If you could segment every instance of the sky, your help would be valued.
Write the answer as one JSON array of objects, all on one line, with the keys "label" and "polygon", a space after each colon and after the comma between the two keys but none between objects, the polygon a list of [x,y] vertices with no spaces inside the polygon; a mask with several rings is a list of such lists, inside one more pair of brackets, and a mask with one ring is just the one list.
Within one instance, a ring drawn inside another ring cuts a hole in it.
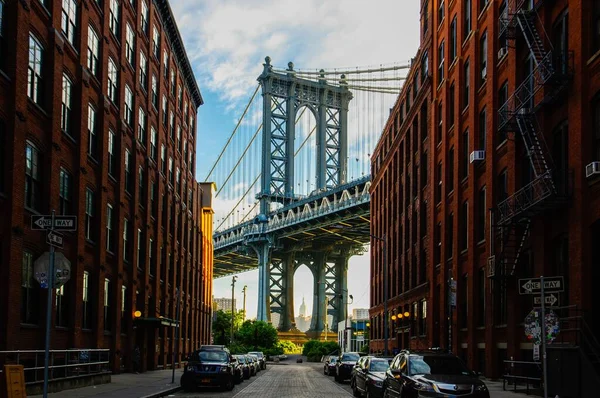
[{"label": "sky", "polygon": [[[326,69],[389,64],[410,60],[416,53],[419,42],[419,0],[205,0],[201,1],[169,0],[205,103],[200,107],[197,119],[198,137],[196,179],[203,181],[230,134],[256,86],[265,56],[270,56],[274,65],[283,69],[290,60],[299,69]],[[350,258],[348,273],[348,292],[355,298],[348,308],[369,308],[369,253]],[[247,314],[250,319],[256,316],[258,292],[258,270],[237,275],[235,294],[240,310],[243,297],[242,288],[247,285]],[[304,296],[309,314],[312,308],[313,297],[311,272],[304,266],[297,270],[294,279],[294,302],[296,316]],[[215,280],[213,293],[215,297],[231,297],[231,276]]]}]

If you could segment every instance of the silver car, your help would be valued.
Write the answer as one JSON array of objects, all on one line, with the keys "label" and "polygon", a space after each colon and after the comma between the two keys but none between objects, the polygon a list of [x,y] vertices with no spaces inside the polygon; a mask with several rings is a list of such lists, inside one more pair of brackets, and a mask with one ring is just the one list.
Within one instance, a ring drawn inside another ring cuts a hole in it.
[{"label": "silver car", "polygon": [[253,354],[247,354],[247,356],[251,358],[257,374],[261,369],[258,356]]}]

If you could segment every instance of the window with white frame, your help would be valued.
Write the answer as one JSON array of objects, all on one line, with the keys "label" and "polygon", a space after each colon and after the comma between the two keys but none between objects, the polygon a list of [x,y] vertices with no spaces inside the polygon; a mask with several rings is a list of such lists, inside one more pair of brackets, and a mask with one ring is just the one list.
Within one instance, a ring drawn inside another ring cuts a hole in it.
[{"label": "window with white frame", "polygon": [[155,57],[159,60],[160,60],[160,34],[156,25],[153,25],[153,53]]},{"label": "window with white frame", "polygon": [[158,110],[158,88],[157,77],[153,73],[152,78],[152,86],[151,88],[152,92],[152,96],[151,101],[152,99],[152,104],[155,110]]},{"label": "window with white frame", "polygon": [[173,111],[170,111],[169,116],[169,131],[170,137],[173,141],[175,137],[174,119],[174,115]]},{"label": "window with white frame", "polygon": [[146,203],[145,194],[145,182],[144,169],[142,165],[140,165],[138,169],[138,182],[139,202],[141,207],[145,207],[145,201]]},{"label": "window with white frame", "polygon": [[120,15],[120,7],[119,0],[110,0],[109,21],[109,28],[115,37],[119,40],[119,31],[120,25],[119,27]]},{"label": "window with white frame", "polygon": [[161,144],[161,171],[164,175],[166,172],[166,148],[164,144]]},{"label": "window with white frame", "polygon": [[43,76],[42,72],[43,66],[43,52],[44,50],[37,38],[30,34],[29,39],[29,50],[28,73],[28,96],[31,100],[39,105],[42,105],[43,99]]},{"label": "window with white frame", "polygon": [[94,228],[94,193],[90,188],[86,188],[86,195],[85,218],[85,229],[84,233],[86,239],[90,241],[94,241],[93,226]]},{"label": "window with white frame", "polygon": [[123,234],[122,239],[123,237],[123,260],[126,262],[130,261],[129,260],[129,222],[127,218],[124,218],[123,223]]},{"label": "window with white frame", "polygon": [[164,50],[163,53],[163,73],[165,78],[168,78],[169,62],[169,56],[167,50]]},{"label": "window with white frame", "polygon": [[25,161],[26,159],[25,180],[25,206],[29,208],[37,211],[41,210],[41,186],[40,155],[38,150],[31,142],[27,141],[26,146]]},{"label": "window with white frame", "polygon": [[72,177],[65,169],[61,167],[59,174],[59,214],[64,215],[70,215],[72,211]]},{"label": "window with white frame", "polygon": [[178,194],[180,193],[181,185],[181,175],[179,167],[177,167],[176,170],[176,193]]},{"label": "window with white frame", "polygon": [[138,124],[138,139],[141,144],[145,146],[146,144],[146,133],[147,117],[142,107],[139,107]]},{"label": "window with white frame", "polygon": [[171,69],[170,74],[170,78],[171,86],[170,84],[171,90],[171,95],[175,95],[175,85],[176,87],[175,78],[175,73],[174,69]]},{"label": "window with white frame", "polygon": [[77,1],[73,0],[62,0],[62,13],[61,26],[64,36],[71,45],[75,45],[75,35],[77,24]]},{"label": "window with white frame", "polygon": [[61,130],[67,134],[72,135],[72,95],[73,85],[71,79],[65,74],[63,74],[62,87],[62,93],[61,116]]},{"label": "window with white frame", "polygon": [[93,297],[90,286],[91,285],[90,280],[89,272],[84,270],[82,283],[83,291],[82,302],[83,300],[82,311],[82,329],[87,330],[92,329],[92,314],[93,302],[92,304]]},{"label": "window with white frame", "polygon": [[173,158],[171,157],[169,157],[168,164],[169,162],[168,170],[169,168],[169,173],[168,180],[171,185],[173,185],[174,180],[173,163]]},{"label": "window with white frame", "polygon": [[108,71],[107,75],[108,79],[107,80],[108,84],[107,89],[107,93],[110,100],[115,104],[117,103],[118,83],[118,70],[116,65],[112,58],[108,58]]},{"label": "window with white frame", "polygon": [[140,26],[142,31],[147,35],[149,34],[148,30],[149,24],[149,9],[147,4],[145,0],[142,0],[141,9],[141,15]]},{"label": "window with white frame", "polygon": [[143,264],[142,253],[142,242],[143,238],[141,229],[137,228],[137,248],[136,265],[138,269],[141,269],[141,265]]},{"label": "window with white frame", "polygon": [[94,76],[98,77],[99,67],[99,38],[97,34],[90,24],[88,27],[88,40],[87,63],[87,68]]},{"label": "window with white frame", "polygon": [[167,117],[168,119],[167,110],[167,99],[165,95],[163,93],[162,100],[162,118],[163,126],[167,127]]},{"label": "window with white frame", "polygon": [[127,23],[126,28],[126,44],[125,48],[126,52],[126,58],[131,66],[135,67],[135,34],[133,29],[129,23]]},{"label": "window with white frame", "polygon": [[116,161],[117,157],[115,153],[115,143],[116,137],[114,132],[109,128],[108,143],[108,174],[115,177],[116,167]]},{"label": "window with white frame", "polygon": [[128,85],[126,85],[125,90],[124,117],[127,124],[131,127],[133,126],[133,94],[131,90]]},{"label": "window with white frame", "polygon": [[104,332],[111,332],[111,318],[112,314],[110,310],[110,300],[111,292],[110,283],[110,279],[105,278],[104,283],[104,300],[103,305],[104,313],[103,311],[104,323]]},{"label": "window with white frame", "polygon": [[91,105],[93,104],[88,104],[88,154],[93,158],[97,159],[98,155],[98,147],[99,149],[98,140],[96,114],[96,109]]},{"label": "window with white frame", "polygon": [[140,86],[146,91],[147,91],[148,73],[148,65],[147,58],[144,53],[140,50],[140,57],[139,78]]},{"label": "window with white frame", "polygon": [[107,204],[106,223],[106,250],[109,252],[114,253],[114,248],[115,242],[114,235],[114,220],[113,207],[111,204]]},{"label": "window with white frame", "polygon": [[177,140],[177,149],[180,153],[182,151],[181,142],[182,142],[181,137],[181,125],[178,125],[177,128],[176,138]]},{"label": "window with white frame", "polygon": [[150,158],[155,161],[156,161],[157,149],[157,132],[153,125],[152,127],[151,125],[150,154]]},{"label": "window with white frame", "polygon": [[133,188],[132,186],[131,165],[132,160],[131,157],[131,153],[128,148],[125,151],[124,165],[125,173],[125,191],[129,193],[132,193],[131,189]]},{"label": "window with white frame", "polygon": [[182,89],[181,85],[178,85],[178,109],[181,109],[182,105],[183,92]]}]

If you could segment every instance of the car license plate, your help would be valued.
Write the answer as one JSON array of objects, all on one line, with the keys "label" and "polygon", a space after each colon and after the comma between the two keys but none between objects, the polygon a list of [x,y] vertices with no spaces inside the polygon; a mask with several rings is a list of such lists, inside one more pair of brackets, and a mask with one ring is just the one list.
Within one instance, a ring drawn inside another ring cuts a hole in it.
[{"label": "car license plate", "polygon": [[211,380],[208,378],[204,378],[206,379],[201,379],[201,383],[210,383]]}]

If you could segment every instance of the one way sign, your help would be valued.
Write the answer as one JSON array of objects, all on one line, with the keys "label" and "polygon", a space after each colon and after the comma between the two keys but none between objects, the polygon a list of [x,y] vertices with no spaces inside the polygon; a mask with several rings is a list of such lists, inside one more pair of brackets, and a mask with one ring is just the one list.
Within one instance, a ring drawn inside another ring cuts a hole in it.
[{"label": "one way sign", "polygon": [[63,231],[76,231],[77,227],[77,216],[65,215],[55,216],[54,221],[54,225],[52,229],[52,215],[31,215],[31,230],[44,230],[51,229]]},{"label": "one way sign", "polygon": [[[558,294],[551,293],[546,295],[544,295],[545,300],[545,305],[551,306],[555,306],[559,305],[559,301]],[[541,296],[537,295],[533,297],[534,301],[534,305],[539,306],[541,305]]]},{"label": "one way sign", "polygon": [[[541,283],[540,278],[532,278],[530,279],[519,279],[519,293],[522,295],[533,294],[537,294],[541,293]],[[564,291],[564,278],[561,276],[554,277],[550,277],[544,278],[544,289],[545,293],[549,293],[558,292]]]}]

